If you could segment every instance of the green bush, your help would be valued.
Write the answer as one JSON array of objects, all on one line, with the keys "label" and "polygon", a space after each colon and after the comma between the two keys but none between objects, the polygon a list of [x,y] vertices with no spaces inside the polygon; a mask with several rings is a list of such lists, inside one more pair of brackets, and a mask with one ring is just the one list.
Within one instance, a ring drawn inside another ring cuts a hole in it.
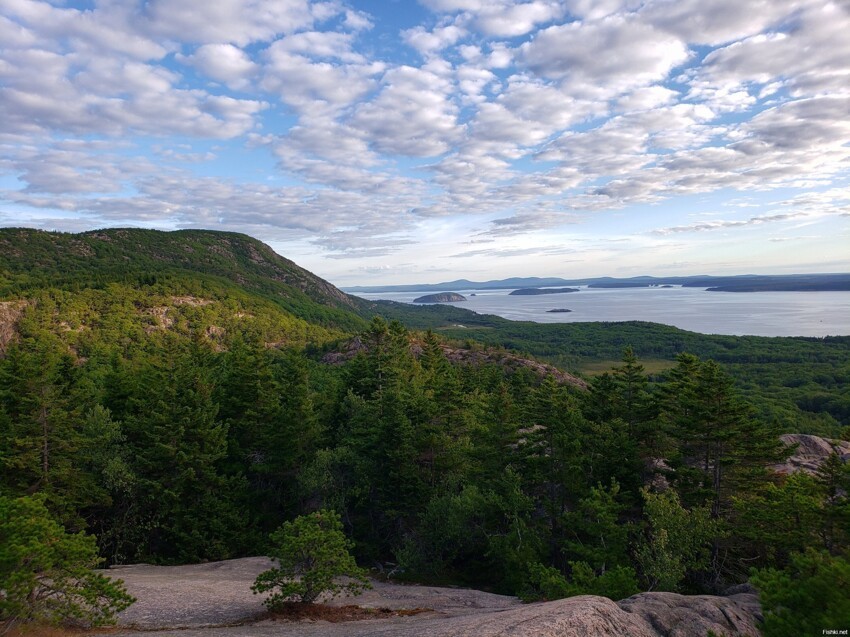
[{"label": "green bush", "polygon": [[95,538],[81,533],[70,535],[52,518],[38,496],[16,498],[0,497],[0,634],[4,634],[17,624],[30,622],[67,623],[95,626],[113,623],[116,614],[135,601],[125,590],[121,581],[112,580],[91,570],[101,561],[97,556]]},{"label": "green bush", "polygon": [[543,600],[547,601],[580,595],[595,595],[607,597],[614,600],[624,599],[638,592],[635,569],[619,566],[598,575],[586,562],[570,562],[571,578],[568,579],[556,568],[537,563],[529,565],[528,572],[527,585],[520,597],[526,602]]},{"label": "green bush", "polygon": [[643,488],[641,492],[645,502],[644,513],[648,522],[646,532],[636,550],[636,561],[640,567],[647,590],[677,592],[687,573],[708,568],[710,555],[709,548],[711,541],[725,535],[720,520],[713,520],[708,507],[695,507],[689,510],[683,507],[677,494],[672,490],[657,494]]},{"label": "green bush", "polygon": [[[269,556],[277,560],[278,567],[260,573],[251,589],[256,593],[273,592],[263,603],[273,611],[287,601],[315,602],[324,592],[333,597],[343,593],[353,595],[371,587],[364,569],[359,568],[350,552],[354,542],[345,537],[339,515],[333,511],[321,510],[285,523],[270,536],[274,546]],[[340,577],[349,578],[346,582],[334,581]]]},{"label": "green bush", "polygon": [[754,571],[750,581],[759,591],[764,614],[763,633],[765,637],[795,637],[799,635],[820,635],[827,630],[846,630],[850,625],[850,556],[832,556],[826,552],[809,549],[804,553],[796,553],[791,556],[789,567],[783,570],[765,569]]}]

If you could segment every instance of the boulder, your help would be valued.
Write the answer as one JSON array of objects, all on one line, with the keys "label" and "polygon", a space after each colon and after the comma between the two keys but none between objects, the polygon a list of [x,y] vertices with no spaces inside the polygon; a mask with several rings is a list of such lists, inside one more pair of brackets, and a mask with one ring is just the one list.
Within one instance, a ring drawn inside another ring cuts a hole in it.
[{"label": "boulder", "polygon": [[845,462],[850,462],[850,442],[838,440],[832,440],[812,435],[802,434],[785,434],[779,438],[787,445],[796,447],[793,453],[785,463],[774,466],[774,470],[783,474],[789,474],[795,471],[802,471],[814,474],[827,457],[835,450],[841,455]]}]

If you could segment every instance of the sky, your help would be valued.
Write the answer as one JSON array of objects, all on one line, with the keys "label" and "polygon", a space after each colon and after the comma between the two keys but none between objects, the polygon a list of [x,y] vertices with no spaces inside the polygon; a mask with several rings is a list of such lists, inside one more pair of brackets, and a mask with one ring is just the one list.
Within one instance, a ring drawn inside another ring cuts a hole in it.
[{"label": "sky", "polygon": [[850,272],[850,2],[844,0],[379,0],[98,0],[83,2],[0,0],[0,224],[75,232],[103,227],[200,228],[245,232],[338,286],[495,279],[513,276],[613,276],[821,272]]}]

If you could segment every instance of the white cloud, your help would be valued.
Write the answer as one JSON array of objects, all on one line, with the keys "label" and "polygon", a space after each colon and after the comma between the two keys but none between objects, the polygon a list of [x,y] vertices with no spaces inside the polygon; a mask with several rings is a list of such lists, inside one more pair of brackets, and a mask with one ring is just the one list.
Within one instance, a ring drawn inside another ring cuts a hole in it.
[{"label": "white cloud", "polygon": [[33,46],[37,43],[37,38],[30,30],[0,14],[0,39],[4,44],[4,48],[21,48]]},{"label": "white cloud", "polygon": [[831,3],[810,3],[806,8],[793,15],[793,20],[784,24],[779,30],[756,34],[718,49],[708,54],[701,69],[695,72],[696,81],[712,85],[745,85],[751,83],[764,86],[775,84],[778,79],[797,96],[811,95],[827,91],[846,91],[850,83],[850,38],[846,37],[850,14],[847,7]]},{"label": "white cloud", "polygon": [[576,22],[549,27],[538,32],[533,39],[520,46],[520,58],[523,64],[542,77],[563,81],[564,86],[572,95],[606,99],[621,95],[630,90],[664,80],[671,70],[688,59],[688,50],[684,41],[636,19],[616,16],[597,22],[584,23]]},{"label": "white cloud", "polygon": [[717,45],[755,35],[780,24],[804,5],[821,4],[819,0],[815,2],[808,0],[751,0],[744,2],[737,0],[650,0],[639,13],[643,19],[694,44]]},{"label": "white cloud", "polygon": [[265,62],[261,86],[264,90],[278,95],[280,100],[300,113],[336,112],[360,100],[376,86],[374,77],[385,69],[381,62],[363,63],[336,63],[328,61],[316,61],[309,57],[291,53],[288,49],[289,44],[285,40],[274,43],[264,54]]},{"label": "white cloud", "polygon": [[18,36],[22,35],[33,44],[39,43],[45,48],[69,48],[95,54],[117,54],[141,60],[158,59],[167,53],[166,47],[137,28],[138,18],[131,3],[108,3],[92,11],[61,8],[36,0],[6,0],[3,9],[6,15],[29,29],[18,30]]},{"label": "white cloud", "polygon": [[460,134],[457,119],[457,108],[449,98],[453,88],[447,81],[434,73],[408,66],[402,66],[390,70],[384,75],[380,94],[373,100],[358,107],[351,121],[352,125],[361,130],[368,136],[370,146],[380,152],[415,157],[427,157],[439,155],[448,151],[453,143],[459,140]]},{"label": "white cloud", "polygon": [[525,2],[515,2],[511,0],[422,0],[422,3],[435,12],[452,14],[460,12],[461,18],[476,30],[488,36],[505,37],[524,36],[538,26],[563,16],[564,8],[561,2],[550,0],[533,0]]},{"label": "white cloud", "polygon": [[243,50],[230,44],[207,44],[200,47],[191,55],[177,58],[192,66],[213,80],[224,83],[229,87],[237,90],[244,89],[250,85],[250,79],[256,72],[258,67]]},{"label": "white cloud", "polygon": [[310,58],[317,58],[338,59],[344,62],[363,63],[364,57],[352,50],[353,36],[347,33],[333,32],[309,31],[299,33],[278,39],[269,50],[275,53],[287,53],[300,55]]},{"label": "white cloud", "polygon": [[540,24],[544,24],[562,16],[564,11],[559,2],[536,1],[515,4],[507,3],[503,6],[489,4],[477,12],[473,22],[477,29],[488,35],[500,37],[512,37],[527,34]]},{"label": "white cloud", "polygon": [[597,20],[616,13],[629,12],[637,8],[641,5],[641,0],[566,0],[565,3],[570,14],[579,18],[587,20]]},{"label": "white cloud", "polygon": [[798,213],[783,213],[752,217],[746,219],[736,220],[721,220],[701,222],[683,226],[677,226],[658,229],[652,233],[664,236],[672,234],[681,233],[701,232],[731,228],[745,227],[786,221],[806,216],[805,213],[796,212]]},{"label": "white cloud", "polygon": [[652,109],[669,104],[677,99],[679,95],[677,91],[656,84],[651,86],[639,88],[620,98],[617,103],[617,110],[622,112],[643,111]]},{"label": "white cloud", "polygon": [[308,0],[218,0],[200,5],[194,0],[152,0],[144,5],[142,17],[151,33],[158,37],[166,37],[185,42],[208,43],[230,43],[242,47],[254,42],[266,42],[281,34],[289,34],[312,26],[314,20]]},{"label": "white cloud", "polygon": [[407,43],[421,54],[426,56],[441,50],[456,43],[467,34],[466,30],[454,24],[436,28],[430,31],[421,26],[415,27],[402,32],[402,36]]},{"label": "white cloud", "polygon": [[179,134],[218,138],[238,136],[254,128],[255,116],[266,106],[261,101],[212,96],[200,89],[177,88],[182,80],[180,74],[152,61],[165,55],[166,48],[131,29],[132,9],[120,3],[85,12],[72,9],[61,9],[39,2],[17,0],[8,3],[11,17],[27,26],[29,47],[0,50],[0,108],[3,112],[0,130],[9,133],[41,134],[58,133],[120,135],[135,132],[157,135]]}]

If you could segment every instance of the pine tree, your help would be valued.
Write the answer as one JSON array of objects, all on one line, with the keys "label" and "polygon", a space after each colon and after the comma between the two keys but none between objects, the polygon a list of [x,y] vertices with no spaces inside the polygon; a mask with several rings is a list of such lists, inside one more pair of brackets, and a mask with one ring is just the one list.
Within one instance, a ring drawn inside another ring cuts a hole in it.
[{"label": "pine tree", "polygon": [[665,417],[671,421],[678,446],[679,464],[677,475],[681,491],[687,502],[698,504],[708,503],[715,518],[728,513],[731,508],[731,497],[741,489],[752,489],[756,484],[770,479],[769,466],[781,462],[787,455],[787,451],[779,439],[780,431],[773,425],[757,419],[751,408],[741,400],[731,378],[714,361],[700,362],[690,357],[684,357],[671,375],[666,388]]},{"label": "pine tree", "polygon": [[200,559],[222,559],[230,555],[230,542],[243,517],[233,496],[239,478],[225,477],[220,465],[227,453],[227,427],[217,419],[217,406],[212,399],[209,353],[193,344],[187,352],[172,346],[167,358],[143,372],[147,383],[144,396],[133,397],[141,408],[128,423],[128,441],[132,448],[134,469],[139,478],[137,525],[142,535],[139,548],[142,557],[195,562]]},{"label": "pine tree", "polygon": [[80,406],[72,401],[72,392],[76,371],[62,343],[49,333],[35,331],[10,348],[0,366],[0,445],[0,473],[3,492],[9,495],[43,494],[51,511],[63,521],[79,529],[83,524],[77,513],[78,507],[88,503],[80,488],[84,479],[74,459],[84,442],[80,430]]}]

